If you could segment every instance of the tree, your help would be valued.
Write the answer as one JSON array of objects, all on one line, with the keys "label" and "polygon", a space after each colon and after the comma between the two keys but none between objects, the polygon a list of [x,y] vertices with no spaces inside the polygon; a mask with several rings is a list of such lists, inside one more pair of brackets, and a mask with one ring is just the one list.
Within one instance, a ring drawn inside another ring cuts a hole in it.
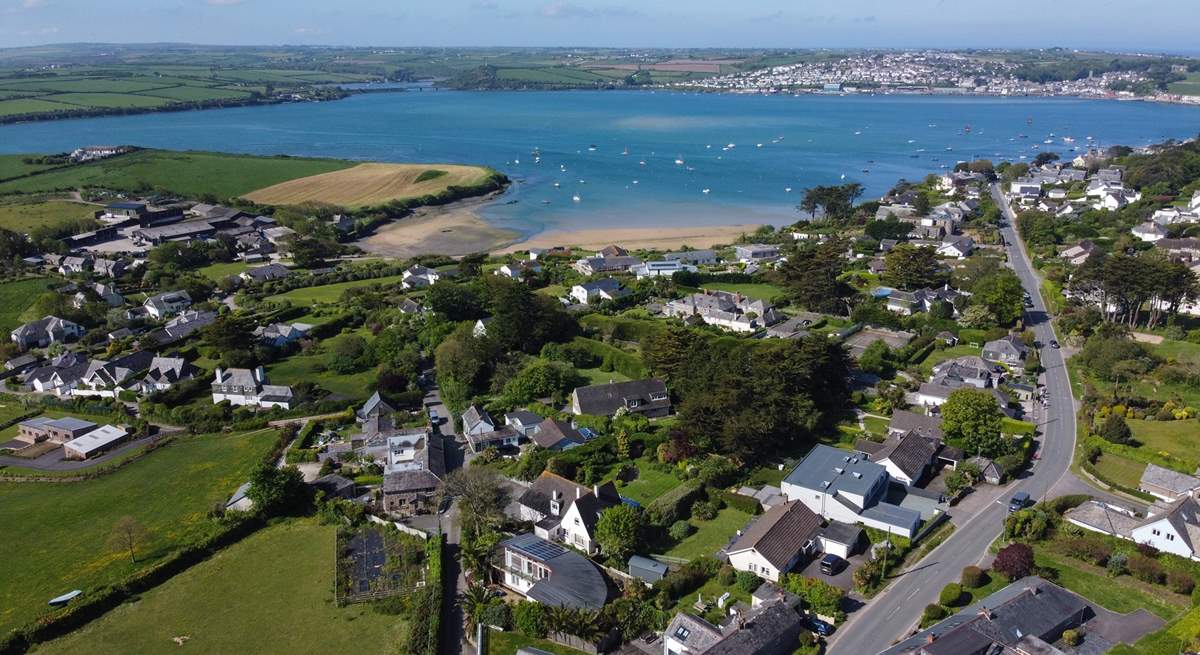
[{"label": "tree", "polygon": [[252,344],[253,322],[248,318],[228,313],[217,317],[213,322],[203,328],[202,332],[205,342],[214,348],[215,352],[222,353],[233,350],[247,350]]},{"label": "tree", "polygon": [[295,237],[292,241],[290,249],[294,264],[299,267],[308,269],[321,267],[325,265],[325,258],[333,255],[336,249],[329,243],[316,239]]},{"label": "tree", "polygon": [[847,244],[846,240],[834,238],[817,244],[801,244],[793,251],[779,270],[791,298],[797,304],[809,310],[843,315],[847,312],[847,308],[842,298],[852,291],[839,278],[845,270],[846,261],[842,254],[846,251]]},{"label": "tree", "polygon": [[504,519],[504,507],[508,504],[510,492],[495,470],[487,467],[478,466],[455,469],[447,476],[445,487],[447,493],[457,498],[461,526],[478,534],[501,524]]},{"label": "tree", "polygon": [[930,200],[927,195],[923,193],[919,193],[914,200],[913,207],[919,216],[923,216],[929,213],[931,206]]},{"label": "tree", "polygon": [[842,605],[845,597],[845,591],[823,580],[806,577],[798,574],[790,573],[784,575],[781,581],[781,585],[786,591],[795,594],[803,599],[807,608],[818,614],[841,620],[846,615]]},{"label": "tree", "polygon": [[309,487],[304,481],[302,473],[294,466],[277,467],[271,462],[262,462],[253,471],[250,478],[250,487],[245,495],[253,502],[255,511],[265,516],[271,516],[291,512],[305,505],[309,498]]},{"label": "tree", "polygon": [[1021,543],[1013,543],[1000,549],[997,553],[992,565],[993,570],[1003,575],[1011,582],[1030,575],[1034,569],[1034,554],[1031,546]]},{"label": "tree", "polygon": [[1001,434],[1001,428],[1003,416],[995,397],[986,391],[968,387],[953,390],[941,408],[943,433],[949,438],[961,440],[967,452],[992,458],[1005,454],[1009,450]]},{"label": "tree", "polygon": [[901,221],[894,216],[890,216],[884,220],[872,220],[867,223],[864,228],[864,233],[876,240],[891,239],[902,239],[907,238],[912,229],[912,225]]},{"label": "tree", "polygon": [[477,581],[472,581],[461,596],[461,605],[463,609],[463,617],[468,639],[473,639],[481,617],[491,601],[491,591],[483,584]]},{"label": "tree", "polygon": [[1049,151],[1042,151],[1037,154],[1033,161],[1033,165],[1040,167],[1060,159],[1060,156],[1056,153]]},{"label": "tree", "polygon": [[862,184],[850,183],[845,185],[825,186],[819,186],[806,189],[801,203],[797,208],[811,216],[815,216],[817,209],[821,209],[827,217],[837,219],[844,219],[849,217],[853,211],[853,203],[863,192]]},{"label": "tree", "polygon": [[329,347],[330,351],[329,368],[338,373],[346,374],[359,370],[370,364],[368,360],[368,343],[364,337],[354,334],[343,334],[332,340]]},{"label": "tree", "polygon": [[878,340],[868,345],[864,350],[858,361],[859,368],[864,372],[876,374],[883,378],[891,378],[894,374],[894,368],[892,351],[884,341]]},{"label": "tree", "polygon": [[984,305],[971,305],[963,311],[958,322],[963,327],[973,329],[982,329],[996,326],[998,322],[994,314]]},{"label": "tree", "polygon": [[513,606],[513,623],[516,629],[526,636],[534,638],[543,638],[547,635],[546,605],[535,601],[520,601]]},{"label": "tree", "polygon": [[1133,440],[1131,430],[1123,417],[1115,413],[1111,413],[1106,418],[1098,431],[1099,436],[1112,443],[1121,444],[1130,444]]},{"label": "tree", "polygon": [[935,249],[928,247],[919,247],[908,244],[899,244],[885,255],[885,271],[882,278],[885,283],[907,290],[938,286],[943,282],[945,277],[938,262]]},{"label": "tree", "polygon": [[596,539],[603,551],[611,558],[617,561],[624,562],[637,550],[644,520],[640,511],[627,504],[619,504],[604,511],[597,522],[596,531]]},{"label": "tree", "polygon": [[133,517],[127,515],[118,519],[110,532],[109,543],[113,550],[123,553],[127,552],[132,563],[137,564],[136,550],[146,539],[148,534],[145,528]]},{"label": "tree", "polygon": [[1024,290],[1018,276],[1010,269],[1001,269],[978,280],[973,287],[972,302],[985,306],[1001,325],[1011,325],[1022,316],[1023,308]]}]

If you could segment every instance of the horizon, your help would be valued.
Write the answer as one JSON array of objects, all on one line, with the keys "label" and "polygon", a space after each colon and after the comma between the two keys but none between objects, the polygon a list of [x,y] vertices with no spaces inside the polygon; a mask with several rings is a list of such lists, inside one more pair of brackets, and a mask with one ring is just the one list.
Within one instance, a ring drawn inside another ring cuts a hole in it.
[{"label": "horizon", "polygon": [[[730,49],[1052,49],[1187,54],[1198,51],[1172,49],[1173,44],[1192,43],[1191,25],[1200,24],[1200,6],[1185,0],[1159,0],[1154,11],[1122,12],[1115,0],[1067,0],[1049,5],[1028,0],[1017,0],[1002,8],[987,8],[986,20],[980,20],[980,9],[939,0],[911,0],[881,6],[876,0],[815,0],[798,7],[781,0],[759,0],[742,7],[731,18],[728,8],[714,1],[665,0],[649,8],[621,2],[567,2],[560,0],[478,0],[451,2],[436,7],[396,7],[374,0],[351,0],[332,10],[310,0],[289,3],[282,0],[117,0],[100,7],[74,0],[5,0],[0,3],[0,48],[40,47],[77,44],[118,44],[95,36],[106,31],[148,37],[137,45],[172,44],[236,47],[304,46],[330,47]],[[1005,44],[996,34],[1012,35]],[[585,41],[609,45],[578,45]]]}]

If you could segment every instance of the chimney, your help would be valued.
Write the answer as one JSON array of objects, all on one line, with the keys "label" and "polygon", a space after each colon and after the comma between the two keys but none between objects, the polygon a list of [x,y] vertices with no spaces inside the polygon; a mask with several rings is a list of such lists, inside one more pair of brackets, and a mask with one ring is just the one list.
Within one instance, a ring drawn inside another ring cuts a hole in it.
[{"label": "chimney", "polygon": [[927,634],[926,638],[926,642],[927,644],[931,644],[935,641],[936,637],[936,635],[932,632],[931,632]]},{"label": "chimney", "polygon": [[580,487],[576,487],[576,499],[582,498],[581,497],[582,493],[582,489]]},{"label": "chimney", "polygon": [[221,383],[223,379],[223,372],[222,368],[218,367],[215,370],[215,378],[217,383]]},{"label": "chimney", "polygon": [[978,612],[978,616],[990,620],[993,618],[993,613],[987,608],[982,606]]},{"label": "chimney", "polygon": [[261,366],[256,367],[254,372],[254,376],[257,382],[262,383],[266,380],[264,367],[260,365]]},{"label": "chimney", "polygon": [[552,493],[552,500],[559,501],[562,497],[562,492],[558,490],[554,490]]}]

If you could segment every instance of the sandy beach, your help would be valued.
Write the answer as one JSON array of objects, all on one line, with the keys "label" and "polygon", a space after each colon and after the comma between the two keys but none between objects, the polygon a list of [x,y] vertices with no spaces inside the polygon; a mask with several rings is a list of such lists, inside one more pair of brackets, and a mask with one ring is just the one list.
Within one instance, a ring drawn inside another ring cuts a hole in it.
[{"label": "sandy beach", "polygon": [[639,228],[621,227],[592,229],[548,231],[503,248],[500,252],[514,252],[534,247],[547,248],[554,246],[566,246],[590,250],[598,250],[608,245],[615,244],[630,249],[644,249],[667,250],[677,249],[685,245],[697,248],[705,248],[720,244],[731,244],[742,235],[753,232],[761,226],[757,224],[732,224],[724,225],[686,226],[651,228]]},{"label": "sandy beach", "polygon": [[518,233],[492,226],[478,215],[477,208],[494,200],[494,195],[435,207],[420,208],[408,217],[397,220],[380,228],[375,234],[354,244],[371,254],[400,258],[406,258],[421,254],[437,254],[456,256],[477,252],[491,251],[512,243],[519,237]]}]

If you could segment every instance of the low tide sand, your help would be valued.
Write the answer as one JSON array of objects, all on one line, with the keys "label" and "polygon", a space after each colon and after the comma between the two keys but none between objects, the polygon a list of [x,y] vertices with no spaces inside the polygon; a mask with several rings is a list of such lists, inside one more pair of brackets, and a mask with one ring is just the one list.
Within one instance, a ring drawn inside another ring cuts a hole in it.
[{"label": "low tide sand", "polygon": [[378,255],[402,258],[423,254],[438,254],[457,256],[477,252],[509,253],[535,247],[565,246],[588,250],[598,250],[612,243],[630,249],[672,250],[685,246],[700,248],[733,243],[742,235],[754,232],[760,224],[741,224],[663,227],[655,228],[621,227],[547,231],[522,240],[517,232],[492,226],[478,214],[480,207],[494,200],[494,195],[438,207],[424,208],[405,218],[384,226],[373,235],[357,243],[366,252]]}]

